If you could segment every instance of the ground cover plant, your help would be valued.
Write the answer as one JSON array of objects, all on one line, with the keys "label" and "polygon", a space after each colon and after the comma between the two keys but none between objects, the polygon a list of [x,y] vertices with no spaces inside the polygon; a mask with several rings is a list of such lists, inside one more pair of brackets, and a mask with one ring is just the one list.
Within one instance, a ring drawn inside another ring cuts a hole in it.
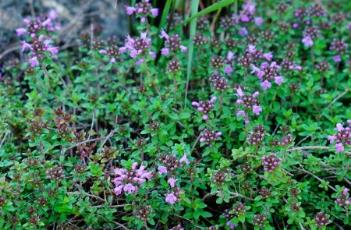
[{"label": "ground cover plant", "polygon": [[350,77],[351,69],[350,50],[351,22],[349,1],[240,1],[230,0],[156,1],[142,0],[115,4],[124,9],[130,25],[130,34],[121,39],[115,37],[102,41],[94,29],[81,35],[79,46],[69,47],[58,37],[68,22],[61,18],[57,9],[47,9],[46,13],[26,16],[22,26],[13,31],[20,45],[16,58],[6,59],[6,52],[1,56],[0,109],[0,229],[313,229],[348,229],[351,225],[351,197],[349,189],[351,185],[351,108]]}]

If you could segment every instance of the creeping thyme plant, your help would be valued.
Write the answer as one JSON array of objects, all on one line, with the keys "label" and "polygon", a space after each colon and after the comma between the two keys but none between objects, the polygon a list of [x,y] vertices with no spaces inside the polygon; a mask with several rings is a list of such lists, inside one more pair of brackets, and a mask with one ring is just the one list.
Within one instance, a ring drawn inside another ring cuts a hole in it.
[{"label": "creeping thyme plant", "polygon": [[130,33],[123,38],[101,39],[92,32],[81,35],[79,46],[69,47],[60,40],[60,35],[68,22],[61,18],[58,9],[48,9],[47,13],[27,17],[15,32],[19,46],[17,62],[3,61],[0,76],[0,229],[349,229],[351,225],[351,111],[351,61],[350,57],[351,31],[351,4],[348,0],[330,1],[278,1],[230,0],[212,1],[198,0],[186,1],[178,0],[156,1],[142,0],[119,3],[130,23]]}]

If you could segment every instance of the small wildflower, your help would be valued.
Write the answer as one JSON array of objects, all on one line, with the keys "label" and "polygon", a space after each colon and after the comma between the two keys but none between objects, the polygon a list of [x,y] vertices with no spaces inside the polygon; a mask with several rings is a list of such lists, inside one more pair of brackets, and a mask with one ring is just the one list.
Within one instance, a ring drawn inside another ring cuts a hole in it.
[{"label": "small wildflower", "polygon": [[335,147],[337,152],[343,152],[345,148],[345,145],[351,145],[351,120],[348,120],[346,128],[345,126],[340,123],[337,124],[335,129],[337,132],[337,134],[328,136],[328,139],[332,145],[335,141],[336,143]]},{"label": "small wildflower", "polygon": [[327,225],[329,222],[329,220],[326,214],[322,212],[318,212],[320,213],[317,213],[315,217],[315,221],[318,227],[322,227]]},{"label": "small wildflower", "polygon": [[150,180],[152,176],[151,172],[145,170],[145,166],[141,165],[138,169],[138,163],[133,163],[131,169],[129,170],[122,168],[118,168],[114,169],[114,172],[116,176],[113,180],[115,187],[114,191],[117,196],[123,194],[121,193],[125,193],[129,194],[132,193],[136,193],[141,185],[148,180]]},{"label": "small wildflower", "polygon": [[272,154],[268,156],[264,156],[262,159],[262,163],[264,167],[264,170],[268,172],[272,172],[273,170],[279,166],[281,160],[273,154]]},{"label": "small wildflower", "polygon": [[199,140],[204,143],[209,144],[214,141],[218,139],[219,139],[219,138],[222,134],[221,132],[217,132],[206,129],[200,134],[200,138]]},{"label": "small wildflower", "polygon": [[186,154],[184,154],[179,161],[179,163],[182,163],[180,164],[185,163],[186,165],[190,164],[190,162],[187,157]]},{"label": "small wildflower", "polygon": [[174,188],[177,180],[173,177],[172,177],[167,180],[167,181],[169,185],[173,188]]},{"label": "small wildflower", "polygon": [[166,194],[166,196],[165,201],[170,204],[172,205],[176,203],[178,199],[178,197],[173,193],[175,192],[173,192]]},{"label": "small wildflower", "polygon": [[222,91],[228,88],[228,83],[226,79],[219,74],[217,73],[215,73],[211,75],[210,79],[209,79],[212,84],[212,85],[216,90],[221,91]]},{"label": "small wildflower", "polygon": [[266,217],[264,215],[260,214],[256,214],[254,217],[253,222],[254,225],[259,226],[260,226],[260,227],[264,225],[265,220],[266,222]]},{"label": "small wildflower", "polygon": [[206,101],[194,101],[192,102],[192,106],[196,108],[196,110],[202,113],[203,114],[202,116],[203,120],[208,120],[208,114],[212,109],[217,98],[214,96],[212,96],[210,100]]},{"label": "small wildflower", "polygon": [[166,167],[164,166],[159,166],[158,169],[159,173],[162,174],[167,174],[168,171]]},{"label": "small wildflower", "polygon": [[340,197],[337,197],[336,201],[335,201],[338,205],[342,207],[345,206],[350,206],[351,204],[351,199],[349,195],[349,190],[348,188],[344,188],[339,196]]},{"label": "small wildflower", "polygon": [[[237,87],[236,92],[236,94],[238,98],[236,102],[239,105],[243,105],[246,110],[251,111],[256,115],[258,115],[262,112],[262,108],[259,104],[257,97],[259,96],[259,92],[256,92],[251,95],[245,94],[241,87]],[[239,114],[239,115],[243,115],[241,111]]]},{"label": "small wildflower", "polygon": [[307,37],[303,37],[302,41],[305,47],[309,47],[313,46],[314,43],[311,37],[309,36],[305,36]]}]

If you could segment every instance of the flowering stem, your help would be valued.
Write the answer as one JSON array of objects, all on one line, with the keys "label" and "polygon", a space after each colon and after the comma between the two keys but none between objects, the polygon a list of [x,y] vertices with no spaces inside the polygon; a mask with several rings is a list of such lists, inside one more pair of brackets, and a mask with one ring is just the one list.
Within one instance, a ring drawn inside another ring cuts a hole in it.
[{"label": "flowering stem", "polygon": [[[305,173],[313,177],[319,181],[322,182],[324,182],[324,180],[320,178],[311,172],[306,170],[305,169],[301,167],[302,168],[299,168],[300,171]],[[336,192],[336,189],[333,187],[329,185],[326,185],[335,192]]]},{"label": "flowering stem", "polygon": [[229,193],[235,197],[239,197],[249,200],[253,200],[253,199],[238,193],[235,192],[231,192]]},{"label": "flowering stem", "polygon": [[330,150],[330,147],[324,146],[303,146],[301,147],[297,147],[291,148],[287,150],[289,152],[303,150]]}]

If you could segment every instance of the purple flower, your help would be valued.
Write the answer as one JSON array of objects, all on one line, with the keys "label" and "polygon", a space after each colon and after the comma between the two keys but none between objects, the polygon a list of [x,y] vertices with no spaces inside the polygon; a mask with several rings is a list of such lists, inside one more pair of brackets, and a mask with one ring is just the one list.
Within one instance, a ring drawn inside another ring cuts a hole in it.
[{"label": "purple flower", "polygon": [[208,119],[208,114],[212,109],[214,106],[215,100],[216,102],[216,97],[214,96],[212,96],[210,100],[206,101],[198,101],[200,102],[194,101],[192,102],[192,106],[196,108],[196,110],[202,113],[203,113],[202,119],[206,120]]},{"label": "purple flower", "polygon": [[329,135],[327,139],[328,139],[331,144],[335,142],[336,138],[337,139],[335,135]]},{"label": "purple flower", "polygon": [[51,18],[47,18],[46,20],[41,23],[42,26],[46,28],[48,28],[52,27],[52,22]]},{"label": "purple flower", "polygon": [[328,140],[332,143],[336,142],[335,149],[336,147],[336,152],[343,152],[345,148],[346,145],[351,145],[351,124],[348,120],[347,124],[348,125],[344,127],[344,125],[340,123],[337,123],[335,130],[338,132],[334,135],[328,136]]},{"label": "purple flower", "polygon": [[341,56],[340,55],[336,55],[334,56],[333,57],[333,61],[337,63],[341,62]]},{"label": "purple flower", "polygon": [[342,143],[338,143],[334,146],[336,147],[336,152],[343,152],[344,151],[344,147]]},{"label": "purple flower", "polygon": [[24,41],[21,41],[21,50],[22,52],[27,50],[31,50],[32,48],[32,46],[28,43]]},{"label": "purple flower", "polygon": [[230,74],[234,71],[233,70],[232,66],[229,65],[225,66],[224,71],[224,72],[229,75]]},{"label": "purple flower", "polygon": [[198,140],[202,143],[210,144],[212,142],[218,139],[219,139],[222,134],[221,132],[212,131],[207,129],[204,129],[202,133],[200,135],[200,139]]},{"label": "purple flower", "polygon": [[169,35],[163,30],[162,29],[160,37],[163,39],[168,40],[169,39]]},{"label": "purple flower", "polygon": [[138,189],[146,180],[150,180],[152,177],[152,173],[145,170],[145,166],[141,165],[138,169],[138,163],[134,162],[132,165],[131,169],[129,170],[122,168],[118,168],[114,169],[114,172],[116,176],[113,180],[115,187],[114,191],[116,195],[120,195],[124,192],[125,193],[135,193],[139,190]]},{"label": "purple flower", "polygon": [[272,52],[267,52],[269,53],[264,53],[263,55],[263,59],[264,57],[267,61],[271,61],[273,57]]},{"label": "purple flower", "polygon": [[125,186],[121,185],[120,186],[116,186],[114,189],[114,193],[118,196],[122,194],[123,190],[123,187]]},{"label": "purple flower", "polygon": [[262,157],[262,163],[264,167],[265,172],[266,171],[271,172],[276,168],[278,167],[281,161],[280,159],[273,154],[270,154],[270,155]]},{"label": "purple flower", "polygon": [[47,48],[47,50],[48,51],[53,55],[57,55],[59,50],[58,47],[51,47]]},{"label": "purple flower", "polygon": [[187,52],[187,47],[186,47],[182,45],[180,45],[180,48],[182,52]]},{"label": "purple flower", "polygon": [[[236,88],[236,94],[238,97],[237,101],[235,102],[239,105],[242,105],[245,109],[249,111],[250,109],[255,115],[259,115],[259,114],[262,110],[262,109],[259,105],[258,99],[256,98],[260,95],[258,94],[260,93],[256,92],[251,95],[246,95],[243,91],[240,86]],[[241,116],[245,118],[245,123],[248,119],[246,112],[242,110],[241,110],[237,112],[237,116],[239,117]]]},{"label": "purple flower", "polygon": [[27,29],[23,28],[20,28],[16,29],[16,35],[19,36],[25,35],[27,33]]},{"label": "purple flower", "polygon": [[256,17],[254,20],[254,21],[257,26],[261,26],[262,25],[264,21],[262,17]]},{"label": "purple flower", "polygon": [[150,57],[154,60],[156,59],[156,53],[152,51],[149,52]]},{"label": "purple flower", "polygon": [[243,22],[249,22],[250,21],[250,17],[248,15],[244,14],[243,14],[241,15],[240,16],[240,20]]},{"label": "purple flower", "polygon": [[55,20],[58,16],[58,12],[57,11],[52,9],[53,10],[50,10],[48,14],[48,18],[52,19],[50,20]]},{"label": "purple flower", "polygon": [[29,59],[30,66],[34,68],[35,67],[39,65],[39,62],[36,56],[33,56],[33,57]]},{"label": "purple flower", "polygon": [[249,53],[253,54],[254,53],[256,52],[256,48],[255,45],[249,44],[247,49]]},{"label": "purple flower", "polygon": [[245,95],[242,89],[240,88],[242,87],[237,87],[236,92],[237,96],[242,97]]},{"label": "purple flower", "polygon": [[169,48],[162,48],[161,50],[161,54],[164,56],[168,56],[170,52]]},{"label": "purple flower", "polygon": [[313,46],[314,43],[313,42],[312,38],[309,36],[305,36],[302,40],[303,43],[305,47],[309,47]]},{"label": "purple flower", "polygon": [[241,27],[239,30],[239,35],[244,37],[248,35],[248,31],[245,27]]},{"label": "purple flower", "polygon": [[227,55],[227,59],[228,61],[232,61],[234,58],[234,53],[231,51],[229,51]]},{"label": "purple flower", "polygon": [[104,49],[102,49],[98,51],[100,52],[98,53],[103,54],[107,54],[107,51]]},{"label": "purple flower", "polygon": [[229,222],[228,220],[226,224],[230,230],[234,230],[235,228],[235,224],[230,221]]},{"label": "purple flower", "polygon": [[167,194],[165,200],[166,202],[173,205],[178,199],[172,191],[171,193]]},{"label": "purple flower", "polygon": [[173,177],[169,178],[167,182],[168,182],[168,183],[173,189],[175,186],[175,184],[177,180]]},{"label": "purple flower", "polygon": [[283,82],[283,77],[281,76],[276,76],[274,79],[274,80],[277,85],[281,85]]},{"label": "purple flower", "polygon": [[187,158],[186,154],[184,154],[179,161],[181,163],[185,163],[186,165],[190,164],[190,162]]},{"label": "purple flower", "polygon": [[262,111],[262,110],[261,106],[254,105],[252,108],[253,109],[253,113],[257,115],[259,115]]},{"label": "purple flower", "polygon": [[247,0],[243,6],[243,11],[248,13],[248,14],[252,15],[254,14],[256,10],[256,6],[255,3],[249,0],[248,1]]},{"label": "purple flower", "polygon": [[124,188],[124,192],[129,193],[135,193],[137,189],[135,186],[129,183],[125,185]]},{"label": "purple flower", "polygon": [[336,128],[337,132],[338,130],[339,132],[344,130],[345,129],[341,123],[337,123]]},{"label": "purple flower", "polygon": [[135,64],[138,66],[142,64],[144,61],[144,59],[143,58],[139,58],[141,59],[137,60]]},{"label": "purple flower", "polygon": [[159,9],[157,8],[152,8],[151,11],[152,16],[157,17],[159,14]]},{"label": "purple flower", "polygon": [[269,89],[270,87],[271,89],[271,84],[268,80],[264,80],[266,81],[261,82],[261,87],[265,90]]},{"label": "purple flower", "polygon": [[158,169],[159,173],[162,174],[167,174],[167,172],[168,172],[166,167],[164,166],[159,166]]},{"label": "purple flower", "polygon": [[237,111],[236,115],[239,117],[245,117],[246,115],[245,111],[241,110]]},{"label": "purple flower", "polygon": [[127,6],[126,7],[126,11],[127,15],[131,15],[135,13],[136,12],[136,8],[135,7]]}]

